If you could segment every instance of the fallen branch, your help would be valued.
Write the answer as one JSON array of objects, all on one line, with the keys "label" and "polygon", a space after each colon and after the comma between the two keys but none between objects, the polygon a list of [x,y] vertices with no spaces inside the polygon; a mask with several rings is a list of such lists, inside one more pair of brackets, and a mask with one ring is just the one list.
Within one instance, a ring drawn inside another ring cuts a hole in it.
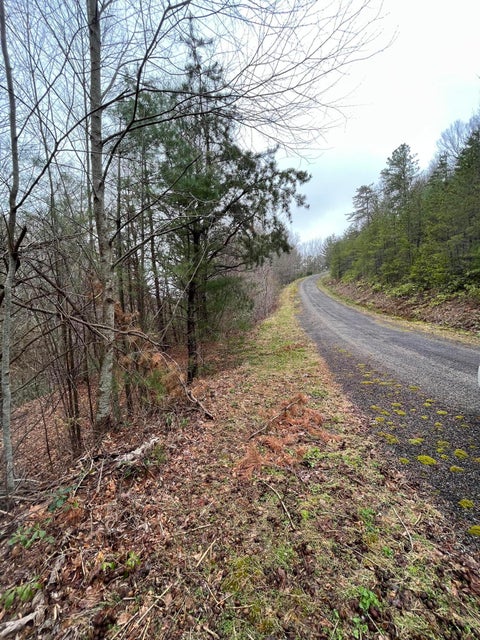
[{"label": "fallen branch", "polygon": [[205,415],[208,419],[212,420],[216,419],[214,417],[194,395],[192,392],[181,379],[180,381],[189,400],[201,408]]},{"label": "fallen branch", "polygon": [[33,612],[21,618],[5,622],[0,624],[0,639],[6,638],[11,635],[21,632],[29,623],[33,622],[35,627],[37,627],[39,623],[43,622],[46,607],[45,604],[45,599],[42,592],[40,590],[35,596],[32,602],[32,604],[35,608]]},{"label": "fallen branch", "polygon": [[0,625],[0,638],[7,638],[8,636],[21,631],[31,622],[35,619],[35,612],[16,620],[9,621]]},{"label": "fallen branch", "polygon": [[19,619],[6,622],[7,623],[0,624],[0,638],[7,638],[8,636],[21,631],[31,622],[35,619],[35,613],[32,613]]},{"label": "fallen branch", "polygon": [[153,437],[151,440],[145,443],[133,451],[129,453],[123,455],[118,458],[116,464],[117,467],[121,466],[124,464],[130,463],[145,455],[145,453],[152,449],[160,440],[158,437]]}]

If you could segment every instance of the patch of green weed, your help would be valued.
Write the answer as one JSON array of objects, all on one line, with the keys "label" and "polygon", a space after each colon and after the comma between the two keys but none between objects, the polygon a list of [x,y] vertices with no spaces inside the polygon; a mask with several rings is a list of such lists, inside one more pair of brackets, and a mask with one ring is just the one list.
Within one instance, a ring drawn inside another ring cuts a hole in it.
[{"label": "patch of green weed", "polygon": [[11,537],[8,542],[12,546],[18,544],[29,550],[35,543],[43,541],[53,545],[54,541],[54,537],[48,535],[46,530],[42,529],[38,523],[28,527],[20,527]]},{"label": "patch of green weed", "polygon": [[286,569],[290,568],[297,556],[296,552],[291,545],[287,544],[283,544],[274,548],[273,551],[274,561],[276,565]]},{"label": "patch of green weed", "polygon": [[395,436],[392,434],[383,432],[379,432],[379,436],[383,437],[387,443],[392,445],[397,444],[399,443],[399,439]]},{"label": "patch of green weed", "polygon": [[61,487],[55,493],[51,502],[48,507],[48,511],[52,513],[63,506],[67,501],[70,495],[74,489],[74,487]]},{"label": "patch of green weed", "polygon": [[325,458],[325,454],[317,446],[313,446],[306,451],[303,456],[303,463],[307,466],[311,468],[315,468],[322,459]]},{"label": "patch of green weed", "polygon": [[365,613],[368,613],[371,607],[381,608],[381,604],[377,597],[375,593],[369,589],[363,586],[357,586],[356,591],[358,598],[358,605],[359,609]]},{"label": "patch of green weed", "polygon": [[11,588],[4,592],[0,597],[0,601],[6,610],[10,609],[18,599],[22,604],[32,600],[35,594],[42,586],[40,581],[35,577],[30,581]]}]

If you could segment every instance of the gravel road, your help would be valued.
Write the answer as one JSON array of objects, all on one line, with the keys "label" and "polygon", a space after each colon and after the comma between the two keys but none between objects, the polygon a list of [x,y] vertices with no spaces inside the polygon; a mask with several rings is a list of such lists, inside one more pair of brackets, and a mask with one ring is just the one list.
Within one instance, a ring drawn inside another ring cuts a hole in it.
[{"label": "gravel road", "polygon": [[376,318],[339,302],[320,291],[316,285],[319,276],[313,276],[304,280],[299,287],[304,308],[302,319],[304,328],[322,350],[344,348],[361,359],[367,360],[404,383],[417,385],[427,394],[449,405],[451,409],[461,413],[480,414],[480,391],[477,381],[477,372],[480,361],[480,350],[451,340],[430,336],[425,333],[394,326],[391,321]]},{"label": "gravel road", "polygon": [[477,372],[480,361],[480,349],[449,339],[430,336],[422,331],[405,328],[406,324],[357,310],[328,296],[317,288],[318,275],[302,280],[299,290],[302,302],[301,325],[317,345],[320,353],[348,397],[365,415],[373,436],[377,437],[388,460],[403,471],[417,486],[437,499],[439,506],[452,516],[465,546],[480,549],[480,539],[466,532],[473,525],[480,525],[480,390],[477,383]]}]

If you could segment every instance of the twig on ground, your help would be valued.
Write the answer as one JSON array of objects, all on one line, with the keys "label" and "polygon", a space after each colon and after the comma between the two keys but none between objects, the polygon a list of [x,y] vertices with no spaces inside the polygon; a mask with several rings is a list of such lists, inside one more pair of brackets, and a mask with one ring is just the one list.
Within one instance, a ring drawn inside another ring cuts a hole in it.
[{"label": "twig on ground", "polygon": [[198,568],[207,554],[211,549],[217,540],[216,537],[203,553],[200,558],[197,562],[195,566],[195,568]]},{"label": "twig on ground", "polygon": [[277,490],[264,480],[260,479],[260,483],[261,482],[265,485],[272,491],[273,491],[278,498],[282,506],[282,507],[286,514],[293,530],[297,529],[296,528],[289,512],[286,506]]},{"label": "twig on ground", "polygon": [[183,385],[187,396],[189,400],[201,408],[205,415],[208,419],[213,420],[215,419],[213,414],[207,410],[205,406],[195,397],[191,390],[186,387],[186,385]]},{"label": "twig on ground", "polygon": [[410,533],[404,522],[396,510],[395,507],[392,507],[395,514],[401,523],[404,528],[409,540],[410,546],[410,552],[413,548],[413,541]]},{"label": "twig on ground", "polygon": [[71,497],[74,498],[77,492],[84,480],[90,473],[92,471],[93,465],[93,460],[91,457],[90,461],[90,465],[89,469],[85,472],[83,473],[81,478],[76,485],[73,491],[72,492]]},{"label": "twig on ground", "polygon": [[252,439],[257,435],[267,430],[273,422],[279,418],[287,412],[290,407],[298,403],[300,399],[296,398],[296,399],[289,403],[287,406],[283,407],[281,411],[273,417],[260,429],[251,434],[248,438],[248,441]]},{"label": "twig on ground", "polygon": [[99,478],[97,484],[97,488],[95,494],[98,495],[100,491],[101,481],[103,477],[104,460],[102,460],[102,462],[99,474]]},{"label": "twig on ground", "polygon": [[337,619],[335,623],[335,625],[332,631],[331,630],[330,640],[334,639],[336,636],[336,631],[339,623],[339,619]]},{"label": "twig on ground", "polygon": [[197,527],[191,529],[185,530],[180,531],[178,534],[173,534],[173,538],[177,535],[189,535],[194,532],[196,531],[214,526],[211,522],[210,524],[201,525]]},{"label": "twig on ground", "polygon": [[[137,621],[135,622],[134,627],[138,627],[140,623],[150,612],[157,605],[157,601],[163,598],[167,593],[174,586],[174,582],[173,584],[168,585],[161,594],[155,597],[155,602],[153,602],[141,616],[139,616]],[[114,640],[126,631],[126,630],[135,619],[138,615],[139,612],[135,612],[131,617],[112,637],[111,640]]]},{"label": "twig on ground", "polygon": [[142,640],[144,640],[146,636],[148,630],[151,622],[151,619],[149,618],[142,635]]}]

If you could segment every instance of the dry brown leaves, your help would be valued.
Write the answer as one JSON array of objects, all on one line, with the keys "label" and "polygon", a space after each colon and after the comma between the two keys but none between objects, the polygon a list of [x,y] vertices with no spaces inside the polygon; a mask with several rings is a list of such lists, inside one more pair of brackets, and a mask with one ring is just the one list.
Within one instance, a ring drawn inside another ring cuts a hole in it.
[{"label": "dry brown leaves", "polygon": [[[272,466],[288,468],[295,464],[301,463],[306,452],[313,443],[340,442],[340,437],[322,428],[325,419],[322,413],[315,409],[308,406],[309,400],[308,396],[302,393],[297,393],[292,399],[281,401],[279,409],[271,409],[273,415],[261,429],[251,435],[246,455],[240,459],[233,469],[240,478],[250,479],[256,471],[260,471],[263,467]],[[271,432],[264,435],[265,430]]]},{"label": "dry brown leaves", "polygon": [[[382,571],[381,550],[372,555],[368,527],[359,514],[360,507],[375,506],[375,527],[387,526],[393,500],[402,522],[394,515],[387,541],[398,564],[406,555],[404,544],[419,546],[417,530],[430,531],[433,542],[446,534],[442,522],[423,508],[416,530],[407,518],[416,501],[410,497],[405,514],[399,491],[408,493],[409,487],[391,475],[362,476],[363,470],[347,460],[365,434],[362,420],[334,384],[322,360],[312,368],[262,379],[248,363],[222,371],[195,384],[194,394],[217,419],[208,421],[201,412],[180,403],[172,413],[138,418],[131,426],[106,438],[100,450],[82,460],[58,481],[68,493],[60,505],[58,487],[30,498],[37,500],[28,508],[22,503],[1,521],[3,545],[0,549],[0,593],[37,578],[47,607],[35,629],[30,622],[17,635],[18,640],[26,638],[137,640],[142,637],[163,640],[232,638],[234,633],[222,630],[219,622],[237,620],[259,630],[239,637],[267,637],[261,630],[267,614],[278,623],[278,637],[301,637],[309,640],[333,637],[336,629],[362,614],[354,600],[334,595],[337,588],[347,590],[367,577],[387,603],[389,597],[416,609],[426,609],[412,589],[399,591],[397,577]],[[464,597],[465,588],[476,589],[479,565],[473,558],[456,568],[458,598]],[[30,614],[35,604],[16,600],[11,609],[0,614],[0,622]],[[295,564],[257,566],[254,559],[292,552]],[[329,455],[321,469],[306,469],[304,455],[312,448]],[[158,437],[160,446],[119,465],[121,456]],[[8,543],[19,532],[31,537],[35,527],[48,535],[27,548],[19,541]],[[312,383],[329,391],[320,403],[304,390]],[[257,595],[267,603],[256,620],[252,600]],[[385,625],[384,637],[402,637],[388,631],[391,622],[385,615],[374,624]],[[434,560],[445,578],[445,555],[439,554]],[[309,494],[310,479],[326,495]],[[364,469],[368,469],[370,450],[362,450]],[[235,594],[234,579],[239,580],[244,594]],[[242,560],[251,574],[239,574]],[[306,521],[302,523],[301,508],[307,509]]]}]

